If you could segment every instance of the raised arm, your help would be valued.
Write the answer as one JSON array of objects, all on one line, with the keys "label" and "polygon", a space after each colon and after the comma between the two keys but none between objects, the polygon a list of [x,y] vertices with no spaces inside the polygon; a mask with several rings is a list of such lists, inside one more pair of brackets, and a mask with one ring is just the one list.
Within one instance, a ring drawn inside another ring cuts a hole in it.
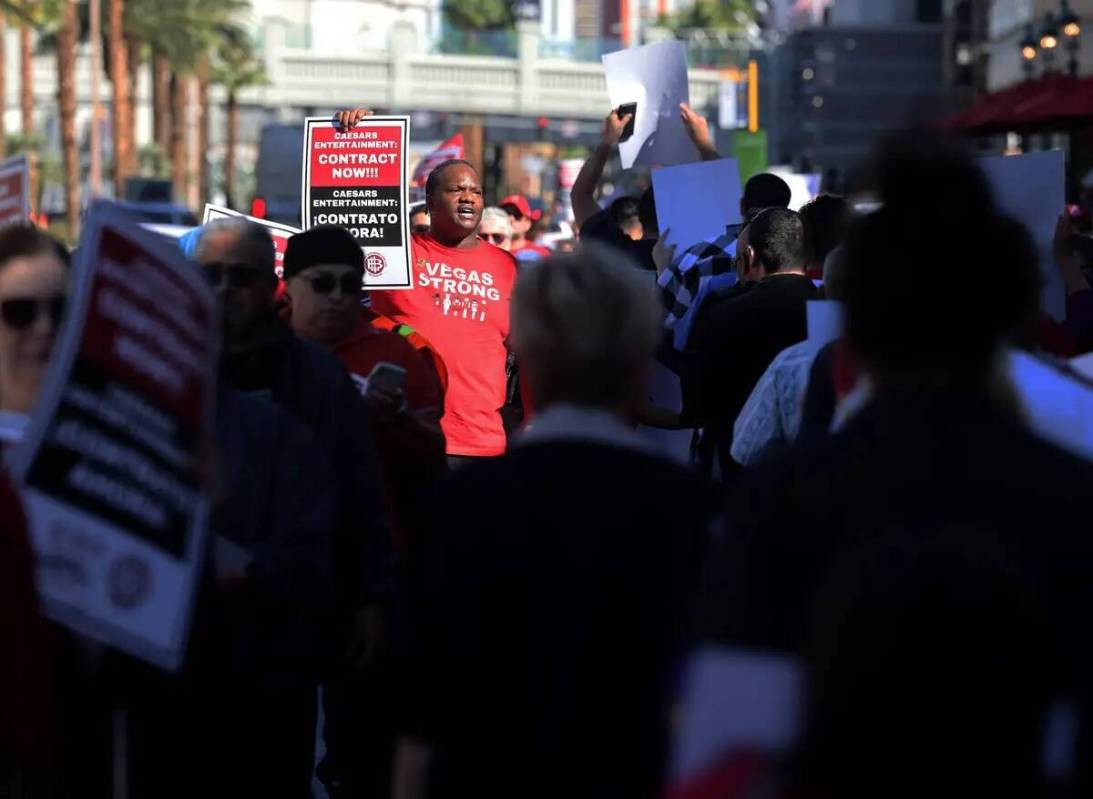
[{"label": "raised arm", "polygon": [[595,192],[601,179],[606,162],[613,149],[618,143],[626,124],[631,120],[632,115],[628,114],[620,118],[616,110],[612,110],[605,119],[601,141],[584,164],[571,190],[571,197],[575,220],[578,228],[601,209],[595,199]]},{"label": "raised arm", "polygon": [[710,135],[708,122],[705,118],[698,114],[686,104],[680,103],[680,117],[690,137],[696,146],[703,161],[716,160],[722,158],[714,146]]}]

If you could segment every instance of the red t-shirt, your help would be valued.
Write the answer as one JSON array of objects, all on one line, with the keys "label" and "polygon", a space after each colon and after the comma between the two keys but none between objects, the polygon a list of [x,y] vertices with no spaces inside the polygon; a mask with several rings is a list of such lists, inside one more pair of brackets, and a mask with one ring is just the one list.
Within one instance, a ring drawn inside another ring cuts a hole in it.
[{"label": "red t-shirt", "polygon": [[413,235],[412,248],[414,288],[403,291],[371,291],[373,310],[417,329],[436,348],[448,370],[449,382],[442,425],[449,455],[494,456],[504,454],[506,442],[500,411],[506,399],[506,340],[509,330],[509,302],[516,275],[515,259],[508,253],[480,240],[472,248],[460,249],[443,246],[427,235]]},{"label": "red t-shirt", "polygon": [[346,368],[354,382],[363,394],[367,386],[367,378],[377,364],[381,362],[391,363],[406,369],[404,384],[404,393],[408,406],[415,411],[440,408],[442,402],[440,388],[436,377],[412,345],[396,333],[377,329],[366,316],[362,314],[353,333],[333,347],[333,352]]}]

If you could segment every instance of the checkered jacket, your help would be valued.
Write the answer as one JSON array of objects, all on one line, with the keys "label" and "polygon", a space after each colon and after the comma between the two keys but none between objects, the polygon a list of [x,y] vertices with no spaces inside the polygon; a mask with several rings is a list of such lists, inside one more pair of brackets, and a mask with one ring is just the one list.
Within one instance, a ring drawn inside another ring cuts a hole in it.
[{"label": "checkered jacket", "polygon": [[714,240],[695,244],[674,259],[658,278],[662,301],[666,311],[664,327],[671,330],[687,315],[699,292],[702,279],[734,270],[734,257],[727,251],[738,237],[741,226],[731,225],[726,228],[726,233]]}]

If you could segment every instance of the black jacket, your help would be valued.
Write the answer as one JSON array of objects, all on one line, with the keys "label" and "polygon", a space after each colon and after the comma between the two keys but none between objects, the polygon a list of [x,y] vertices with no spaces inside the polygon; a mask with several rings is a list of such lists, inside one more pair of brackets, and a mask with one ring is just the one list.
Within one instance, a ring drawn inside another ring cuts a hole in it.
[{"label": "black jacket", "polygon": [[707,521],[716,504],[715,497],[692,473],[648,454],[597,443],[556,441],[517,445],[504,457],[456,471],[432,504],[434,522],[410,566],[409,639],[403,651],[405,731],[435,744],[433,796],[659,796],[675,663],[686,637]]},{"label": "black jacket", "polygon": [[722,454],[722,466],[732,463],[728,454],[735,420],[759,379],[778,353],[807,337],[806,302],[819,297],[818,289],[806,275],[775,273],[743,293],[724,298],[709,297],[700,309],[688,340],[681,377],[683,396],[683,417],[688,426],[705,427]]}]

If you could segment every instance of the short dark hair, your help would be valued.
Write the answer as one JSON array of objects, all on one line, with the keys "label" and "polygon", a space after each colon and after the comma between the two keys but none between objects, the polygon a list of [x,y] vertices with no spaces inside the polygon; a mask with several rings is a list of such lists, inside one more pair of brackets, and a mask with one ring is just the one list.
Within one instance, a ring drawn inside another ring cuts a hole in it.
[{"label": "short dark hair", "polygon": [[16,258],[33,256],[47,253],[55,255],[67,269],[71,261],[69,251],[61,242],[48,233],[28,223],[17,223],[0,228],[0,268],[6,266],[8,262]]},{"label": "short dark hair", "polygon": [[805,265],[806,255],[804,239],[804,227],[800,217],[797,213],[785,208],[774,207],[766,209],[755,218],[748,227],[748,244],[753,248],[766,271],[772,273],[788,268],[802,269]]},{"label": "short dark hair", "polygon": [[408,218],[411,218],[416,215],[422,213],[428,214],[428,209],[425,203],[418,203],[410,207]]},{"label": "short dark hair", "polygon": [[430,198],[438,187],[444,171],[451,167],[458,165],[462,165],[467,167],[478,174],[473,164],[466,160],[462,159],[449,159],[436,166],[430,173],[426,181],[425,192],[427,198]]},{"label": "short dark hair", "polygon": [[644,236],[648,238],[653,238],[659,232],[659,226],[654,191],[651,185],[644,190],[639,200],[639,217],[643,226]]},{"label": "short dark hair", "polygon": [[623,196],[612,202],[608,210],[613,221],[620,226],[624,226],[640,222],[639,202],[636,198],[629,196]]},{"label": "short dark hair", "polygon": [[761,173],[753,176],[746,182],[743,194],[742,205],[744,210],[759,208],[787,208],[791,200],[791,190],[789,186],[782,178],[770,173]]},{"label": "short dark hair", "polygon": [[842,243],[848,231],[853,214],[853,209],[849,202],[841,196],[826,193],[818,196],[800,208],[799,214],[804,225],[807,251],[812,259],[822,264],[830,252]]}]

